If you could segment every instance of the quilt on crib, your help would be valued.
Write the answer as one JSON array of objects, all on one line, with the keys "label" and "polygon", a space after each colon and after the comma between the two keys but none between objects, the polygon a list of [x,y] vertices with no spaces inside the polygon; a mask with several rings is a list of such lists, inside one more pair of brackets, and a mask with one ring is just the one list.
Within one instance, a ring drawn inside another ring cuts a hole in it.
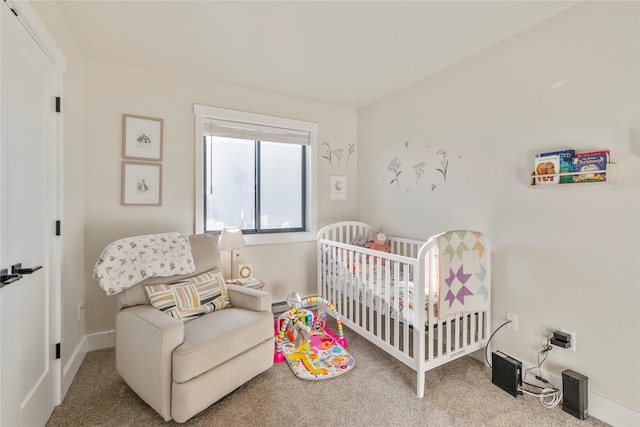
[{"label": "quilt on crib", "polygon": [[489,270],[490,250],[485,235],[479,232],[464,230],[457,230],[448,232],[435,236],[438,249],[439,263],[439,310],[438,317],[442,319],[455,314],[466,312],[475,312],[488,310],[490,306],[490,277]]}]

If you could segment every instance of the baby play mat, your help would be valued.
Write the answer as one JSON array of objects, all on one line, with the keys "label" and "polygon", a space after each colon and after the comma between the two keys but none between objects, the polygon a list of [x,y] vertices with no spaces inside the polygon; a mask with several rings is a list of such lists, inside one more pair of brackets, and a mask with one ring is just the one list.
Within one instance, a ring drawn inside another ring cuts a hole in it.
[{"label": "baby play mat", "polygon": [[354,359],[345,348],[340,345],[336,339],[327,333],[314,333],[310,335],[309,346],[309,351],[304,351],[296,350],[293,343],[287,340],[283,341],[281,348],[287,362],[296,376],[302,379],[311,380],[317,380],[335,377],[345,373],[352,369],[355,363]]},{"label": "baby play mat", "polygon": [[[291,292],[287,298],[287,303],[291,307],[290,311],[281,315],[275,322],[274,332],[277,336],[274,355],[274,362],[280,362],[286,360],[295,375],[300,378],[310,380],[317,380],[335,377],[345,373],[354,367],[355,361],[346,349],[347,345],[339,315],[334,306],[331,302],[320,297],[309,297],[303,300],[297,292]],[[327,317],[326,309],[331,313],[337,325],[337,333],[330,328],[326,327],[325,321]],[[315,302],[319,308],[319,312],[315,314],[302,307]]]}]

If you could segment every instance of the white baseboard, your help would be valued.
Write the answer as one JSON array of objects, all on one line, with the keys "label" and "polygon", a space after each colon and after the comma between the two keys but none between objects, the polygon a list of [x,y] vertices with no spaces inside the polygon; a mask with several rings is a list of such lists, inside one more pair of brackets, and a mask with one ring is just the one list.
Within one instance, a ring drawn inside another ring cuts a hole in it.
[{"label": "white baseboard", "polygon": [[113,347],[115,346],[115,331],[112,330],[84,336],[76,347],[68,362],[63,368],[61,389],[61,402],[69,389],[73,380],[77,374],[80,367],[88,351],[90,351]]},{"label": "white baseboard", "polygon": [[67,363],[63,368],[61,389],[61,402],[65,396],[83,361],[88,350],[86,336],[84,336],[74,350],[72,355]]},{"label": "white baseboard", "polygon": [[613,426],[625,427],[628,426],[640,426],[640,413],[603,397],[593,392],[589,392],[588,397],[588,410],[590,415]]},{"label": "white baseboard", "polygon": [[101,349],[115,347],[115,332],[116,331],[112,330],[91,334],[86,336],[88,344],[88,351],[100,350]]}]

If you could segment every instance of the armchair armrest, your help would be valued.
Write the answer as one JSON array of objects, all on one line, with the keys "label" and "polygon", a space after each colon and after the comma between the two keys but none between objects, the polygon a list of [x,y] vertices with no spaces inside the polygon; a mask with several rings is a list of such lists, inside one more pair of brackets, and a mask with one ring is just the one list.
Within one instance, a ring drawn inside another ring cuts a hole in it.
[{"label": "armchair armrest", "polygon": [[172,354],[174,349],[183,343],[184,335],[184,323],[149,305],[138,305],[121,310],[116,317],[116,363],[118,372],[135,392],[167,421],[171,419]]},{"label": "armchair armrest", "polygon": [[254,289],[233,284],[226,284],[231,304],[234,307],[242,308],[254,311],[269,312],[272,310],[271,301],[271,296],[269,293]]}]

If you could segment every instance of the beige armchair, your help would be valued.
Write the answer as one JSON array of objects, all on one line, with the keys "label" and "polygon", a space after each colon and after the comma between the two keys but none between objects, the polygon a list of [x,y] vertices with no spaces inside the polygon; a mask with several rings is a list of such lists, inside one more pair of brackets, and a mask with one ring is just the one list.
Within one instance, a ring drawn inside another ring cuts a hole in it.
[{"label": "beige armchair", "polygon": [[178,422],[184,422],[272,366],[274,357],[273,316],[271,310],[271,297],[268,293],[235,285],[227,285],[231,307],[205,314],[187,322],[174,318],[151,305],[144,286],[167,283],[192,277],[220,266],[218,239],[214,234],[193,235],[189,238],[196,271],[188,275],[149,278],[117,295],[119,310],[116,319],[116,362],[118,372],[127,383],[141,398],[167,421],[173,419]]}]

